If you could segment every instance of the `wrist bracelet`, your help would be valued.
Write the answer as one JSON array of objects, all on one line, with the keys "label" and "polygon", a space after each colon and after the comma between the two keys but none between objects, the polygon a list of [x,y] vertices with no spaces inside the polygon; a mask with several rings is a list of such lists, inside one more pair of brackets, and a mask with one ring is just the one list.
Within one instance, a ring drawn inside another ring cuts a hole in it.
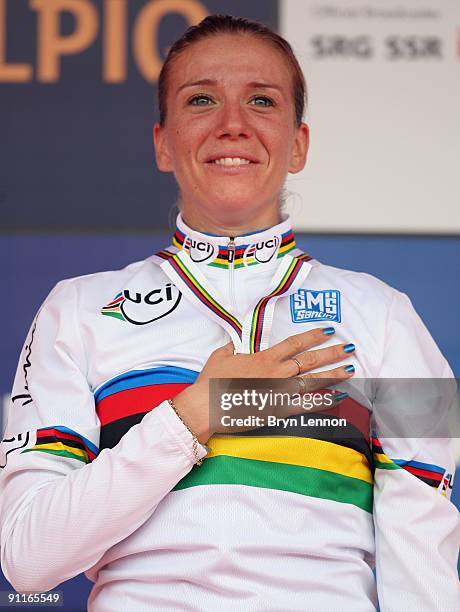
[{"label": "wrist bracelet", "polygon": [[193,440],[192,445],[192,450],[195,460],[195,465],[202,465],[203,461],[199,456],[198,451],[198,440],[196,436],[190,428],[185,422],[180,414],[177,409],[172,399],[166,399],[180,420],[183,424],[188,430],[192,436]]}]

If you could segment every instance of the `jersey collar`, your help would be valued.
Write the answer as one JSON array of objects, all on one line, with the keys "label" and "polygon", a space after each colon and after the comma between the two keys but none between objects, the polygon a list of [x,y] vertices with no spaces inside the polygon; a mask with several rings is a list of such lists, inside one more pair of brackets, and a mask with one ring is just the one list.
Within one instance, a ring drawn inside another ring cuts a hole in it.
[{"label": "jersey collar", "polygon": [[176,230],[173,236],[172,243],[177,249],[186,251],[195,264],[227,269],[232,265],[236,268],[258,265],[266,265],[273,264],[279,258],[292,251],[296,250],[296,243],[289,216],[285,214],[280,223],[272,227],[256,232],[235,237],[216,236],[194,230],[187,225],[179,212],[176,223]]}]

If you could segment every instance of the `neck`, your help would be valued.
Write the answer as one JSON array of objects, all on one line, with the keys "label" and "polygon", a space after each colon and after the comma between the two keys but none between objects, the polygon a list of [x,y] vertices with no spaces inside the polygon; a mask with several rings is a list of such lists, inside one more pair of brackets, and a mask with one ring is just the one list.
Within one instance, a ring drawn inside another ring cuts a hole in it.
[{"label": "neck", "polygon": [[281,222],[281,215],[279,210],[273,211],[274,210],[267,211],[252,218],[248,217],[247,212],[241,219],[234,216],[226,218],[220,218],[216,215],[208,216],[206,212],[200,211],[199,214],[192,210],[184,208],[182,215],[184,222],[192,229],[201,232],[218,236],[232,236],[234,237],[259,231],[276,225]]}]

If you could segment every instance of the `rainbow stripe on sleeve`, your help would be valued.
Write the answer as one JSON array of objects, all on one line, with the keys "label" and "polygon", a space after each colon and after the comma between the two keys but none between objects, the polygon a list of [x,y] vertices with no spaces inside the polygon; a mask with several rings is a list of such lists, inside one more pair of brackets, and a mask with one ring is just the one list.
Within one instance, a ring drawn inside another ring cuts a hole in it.
[{"label": "rainbow stripe on sleeve", "polygon": [[99,452],[98,448],[89,440],[75,431],[64,426],[54,426],[38,429],[36,433],[37,437],[34,446],[21,452],[38,451],[75,459],[86,464],[94,460]]},{"label": "rainbow stripe on sleeve", "polygon": [[377,437],[372,436],[372,447],[374,459],[374,464],[376,469],[394,470],[403,469],[410,473],[430,486],[437,489],[442,481],[444,473],[446,472],[445,468],[435,465],[413,460],[399,459],[389,458],[384,452],[380,442]]}]

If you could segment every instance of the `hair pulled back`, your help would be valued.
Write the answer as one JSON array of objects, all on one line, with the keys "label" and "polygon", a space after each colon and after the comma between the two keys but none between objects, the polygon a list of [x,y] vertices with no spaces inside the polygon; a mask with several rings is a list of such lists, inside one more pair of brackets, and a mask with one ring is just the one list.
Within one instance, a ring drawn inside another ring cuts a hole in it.
[{"label": "hair pulled back", "polygon": [[281,53],[288,65],[291,73],[293,89],[292,93],[294,102],[296,127],[300,127],[306,104],[306,83],[302,70],[290,44],[283,38],[266,26],[258,22],[243,18],[226,15],[209,15],[198,24],[190,27],[185,32],[171,47],[160,72],[158,83],[158,101],[160,117],[159,124],[164,127],[167,115],[167,106],[166,102],[169,73],[174,62],[181,53],[193,44],[209,37],[221,34],[233,34],[250,35],[266,42]]}]

